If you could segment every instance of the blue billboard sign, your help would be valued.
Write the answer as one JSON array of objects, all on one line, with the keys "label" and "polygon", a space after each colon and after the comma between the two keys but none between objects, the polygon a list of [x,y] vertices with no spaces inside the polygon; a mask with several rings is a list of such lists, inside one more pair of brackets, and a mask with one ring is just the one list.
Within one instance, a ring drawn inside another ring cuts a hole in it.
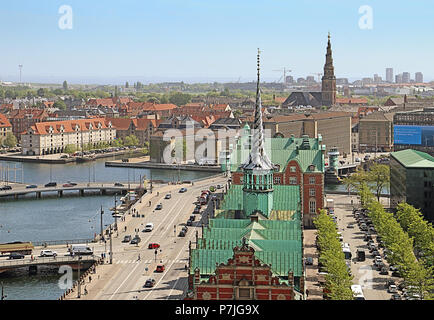
[{"label": "blue billboard sign", "polygon": [[411,145],[430,146],[434,146],[434,126],[422,126],[400,125],[394,125],[394,144],[399,145]]}]

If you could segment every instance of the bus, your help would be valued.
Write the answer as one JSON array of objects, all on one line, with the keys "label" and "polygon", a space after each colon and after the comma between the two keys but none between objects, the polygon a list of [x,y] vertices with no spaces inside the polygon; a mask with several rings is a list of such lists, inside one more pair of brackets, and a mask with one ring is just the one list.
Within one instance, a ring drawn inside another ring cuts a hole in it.
[{"label": "bus", "polygon": [[353,291],[353,296],[354,300],[365,300],[365,299],[361,285],[352,285],[351,287],[352,293]]},{"label": "bus", "polygon": [[26,255],[32,254],[32,250],[34,249],[34,245],[30,242],[22,242],[19,241],[15,242],[0,244],[0,254],[16,252],[14,253],[20,253]]}]

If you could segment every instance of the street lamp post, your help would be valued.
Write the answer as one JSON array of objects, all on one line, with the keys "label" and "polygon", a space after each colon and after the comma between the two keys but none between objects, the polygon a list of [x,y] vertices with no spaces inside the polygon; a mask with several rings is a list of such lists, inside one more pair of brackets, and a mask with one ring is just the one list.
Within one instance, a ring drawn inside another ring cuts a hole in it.
[{"label": "street lamp post", "polygon": [[81,261],[82,257],[80,256],[78,256],[78,287],[77,298],[80,298],[81,296],[81,281],[80,277]]},{"label": "street lamp post", "polygon": [[113,257],[112,242],[112,228],[110,225],[110,254],[109,252],[110,258],[110,263],[111,265],[113,261]]},{"label": "street lamp post", "polygon": [[6,300],[4,299],[8,296],[6,295],[4,295],[4,290],[3,281],[1,284],[1,295],[0,299],[1,298],[0,300]]},{"label": "street lamp post", "polygon": [[103,229],[103,216],[104,212],[101,204],[101,215],[100,213],[101,217],[100,221],[101,235],[101,241],[104,240]]}]

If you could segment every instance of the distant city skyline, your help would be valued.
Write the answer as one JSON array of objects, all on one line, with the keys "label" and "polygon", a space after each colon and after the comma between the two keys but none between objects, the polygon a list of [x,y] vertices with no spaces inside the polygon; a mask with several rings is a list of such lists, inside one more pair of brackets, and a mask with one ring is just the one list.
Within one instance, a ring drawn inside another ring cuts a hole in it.
[{"label": "distant city skyline", "polygon": [[422,72],[426,83],[434,79],[434,67],[429,63],[434,44],[426,40],[433,28],[432,11],[434,3],[426,0],[415,2],[385,0],[380,3],[368,0],[365,4],[373,8],[373,29],[365,30],[359,26],[361,2],[355,1],[342,1],[334,0],[293,2],[255,0],[234,2],[227,0],[205,2],[194,0],[184,1],[166,0],[147,2],[132,0],[120,2],[109,0],[102,2],[72,1],[68,4],[72,9],[72,29],[63,30],[58,26],[63,14],[58,11],[65,3],[57,0],[42,2],[27,0],[1,3],[0,22],[3,32],[3,49],[0,53],[0,80],[18,82],[20,77],[18,65],[22,65],[22,82],[62,83],[64,79],[70,83],[121,84],[138,81],[149,83],[177,81],[192,82],[253,82],[256,48],[260,47],[263,54],[263,81],[276,82],[283,75],[273,70],[285,68],[292,70],[289,74],[294,78],[311,76],[323,71],[327,34],[330,30],[336,78],[347,78],[352,81],[377,74],[385,80],[385,67],[393,67],[394,75],[409,71],[413,79],[416,72]]}]

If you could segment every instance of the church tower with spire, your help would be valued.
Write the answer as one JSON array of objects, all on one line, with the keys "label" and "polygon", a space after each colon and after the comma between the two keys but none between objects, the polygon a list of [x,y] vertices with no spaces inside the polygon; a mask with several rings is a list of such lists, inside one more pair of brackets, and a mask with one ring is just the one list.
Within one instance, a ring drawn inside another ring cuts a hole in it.
[{"label": "church tower with spire", "polygon": [[241,166],[243,170],[243,207],[246,215],[249,216],[259,211],[263,216],[268,217],[271,211],[273,203],[273,175],[274,167],[265,151],[264,134],[263,128],[261,96],[259,85],[260,81],[260,52],[258,48],[257,65],[257,86],[254,125],[251,151],[246,161]]},{"label": "church tower with spire", "polygon": [[336,101],[336,78],[334,74],[334,69],[333,62],[331,45],[330,40],[330,32],[328,35],[328,40],[326,56],[326,61],[324,67],[324,74],[322,78],[322,106],[331,106],[335,105]]}]

